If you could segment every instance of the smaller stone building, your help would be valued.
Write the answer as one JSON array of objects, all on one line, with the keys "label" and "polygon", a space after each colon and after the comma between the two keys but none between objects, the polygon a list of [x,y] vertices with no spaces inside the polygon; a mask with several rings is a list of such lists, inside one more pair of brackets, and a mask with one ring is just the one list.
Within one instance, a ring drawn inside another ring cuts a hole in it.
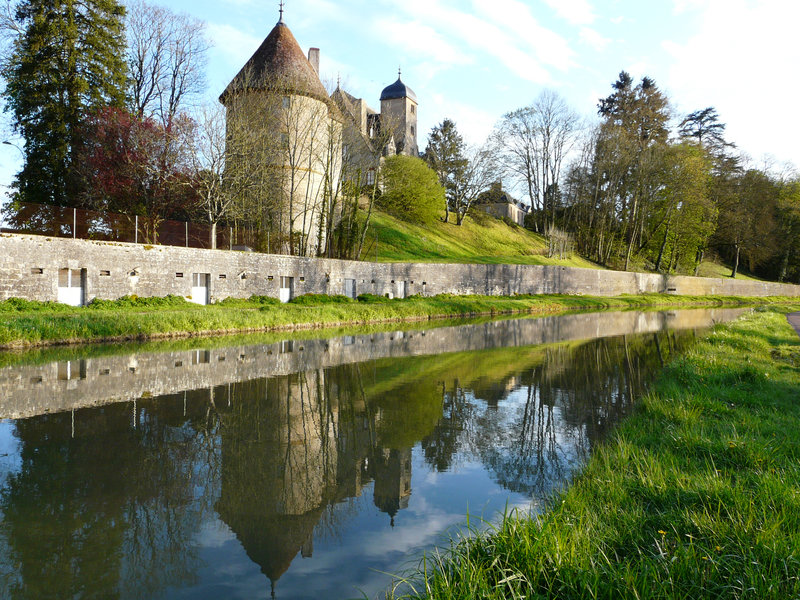
[{"label": "smaller stone building", "polygon": [[474,205],[478,209],[498,218],[507,218],[520,226],[524,226],[524,220],[530,209],[527,205],[515,199],[507,192],[503,190],[502,183],[500,181],[493,183],[490,189],[484,192],[479,196]]}]

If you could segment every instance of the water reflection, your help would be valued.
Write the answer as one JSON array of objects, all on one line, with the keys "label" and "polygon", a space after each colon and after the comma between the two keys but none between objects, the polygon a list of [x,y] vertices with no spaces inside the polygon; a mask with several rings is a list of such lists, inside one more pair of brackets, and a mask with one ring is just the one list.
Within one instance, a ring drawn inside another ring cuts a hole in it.
[{"label": "water reflection", "polygon": [[[707,323],[735,315],[707,312],[687,314],[626,314],[622,319],[637,332],[652,327],[652,333],[533,346],[529,340],[578,340],[579,320],[511,321],[458,328],[293,343],[131,356],[113,356],[0,370],[4,414],[38,414],[7,422],[2,447],[8,449],[0,480],[0,596],[9,598],[90,597],[118,598],[319,597],[342,598],[379,592],[402,562],[429,548],[441,532],[477,507],[488,515],[510,505],[534,506],[569,478],[599,439],[626,414],[657,367],[693,340],[694,331],[668,331],[666,322]],[[455,353],[427,354],[444,343]]]}]

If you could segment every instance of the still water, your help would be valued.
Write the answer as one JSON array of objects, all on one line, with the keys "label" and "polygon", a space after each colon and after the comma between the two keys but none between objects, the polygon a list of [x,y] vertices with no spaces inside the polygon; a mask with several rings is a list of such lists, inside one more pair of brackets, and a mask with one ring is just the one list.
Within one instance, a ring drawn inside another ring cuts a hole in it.
[{"label": "still water", "polygon": [[536,511],[584,462],[596,443],[627,413],[663,363],[693,342],[699,330],[741,314],[735,310],[696,310],[665,313],[614,313],[500,321],[404,331],[380,331],[331,339],[256,339],[234,346],[198,341],[163,347],[61,350],[57,360],[0,361],[0,399],[0,598],[327,598],[376,597],[392,582],[388,573],[401,573],[464,524],[466,514],[491,520],[504,510]]}]

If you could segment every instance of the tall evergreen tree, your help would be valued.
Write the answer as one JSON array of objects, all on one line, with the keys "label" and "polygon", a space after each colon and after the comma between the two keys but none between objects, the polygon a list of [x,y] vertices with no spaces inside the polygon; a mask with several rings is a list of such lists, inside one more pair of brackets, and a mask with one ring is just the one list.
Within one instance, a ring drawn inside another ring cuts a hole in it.
[{"label": "tall evergreen tree", "polygon": [[125,8],[116,0],[22,0],[17,7],[16,14],[22,34],[15,40],[13,52],[5,69],[7,110],[13,113],[14,128],[25,140],[25,162],[15,181],[18,197],[23,201],[74,207],[79,199],[79,185],[73,166],[80,143],[81,123],[93,112],[108,106],[123,107],[126,81],[124,22]]},{"label": "tall evergreen tree", "polygon": [[456,183],[467,167],[468,161],[465,157],[465,143],[454,122],[449,119],[444,119],[442,123],[432,128],[424,155],[424,159],[436,173],[442,186],[444,186],[446,192],[445,205],[445,222],[449,222],[449,215],[451,211],[457,210],[455,194]]}]

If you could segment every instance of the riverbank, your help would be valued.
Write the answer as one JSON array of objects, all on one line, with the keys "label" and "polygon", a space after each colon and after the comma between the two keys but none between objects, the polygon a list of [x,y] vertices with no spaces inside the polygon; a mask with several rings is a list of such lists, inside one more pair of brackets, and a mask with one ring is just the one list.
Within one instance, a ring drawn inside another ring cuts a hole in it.
[{"label": "riverbank", "polygon": [[538,518],[507,517],[494,531],[456,543],[441,557],[435,555],[424,565],[427,582],[421,573],[411,577],[421,598],[792,598],[800,596],[800,411],[800,340],[781,311],[764,309],[731,324],[718,327],[685,356],[670,365],[635,413],[598,447],[581,475],[553,501],[551,509]]},{"label": "riverbank", "polygon": [[401,300],[364,296],[359,302],[340,296],[307,295],[299,297],[288,304],[280,304],[273,298],[254,297],[249,300],[230,299],[211,306],[200,306],[189,303],[179,297],[155,298],[125,298],[115,301],[98,301],[89,306],[76,308],[58,304],[11,300],[0,302],[0,349],[8,349],[78,343],[137,341],[269,331],[297,330],[397,322],[410,322],[444,318],[523,314],[555,314],[578,310],[631,309],[697,306],[732,306],[797,302],[787,298],[757,298],[722,296],[683,296],[652,294],[611,297],[543,295],[503,297],[491,296],[459,296],[444,294],[431,297],[416,296]]}]

